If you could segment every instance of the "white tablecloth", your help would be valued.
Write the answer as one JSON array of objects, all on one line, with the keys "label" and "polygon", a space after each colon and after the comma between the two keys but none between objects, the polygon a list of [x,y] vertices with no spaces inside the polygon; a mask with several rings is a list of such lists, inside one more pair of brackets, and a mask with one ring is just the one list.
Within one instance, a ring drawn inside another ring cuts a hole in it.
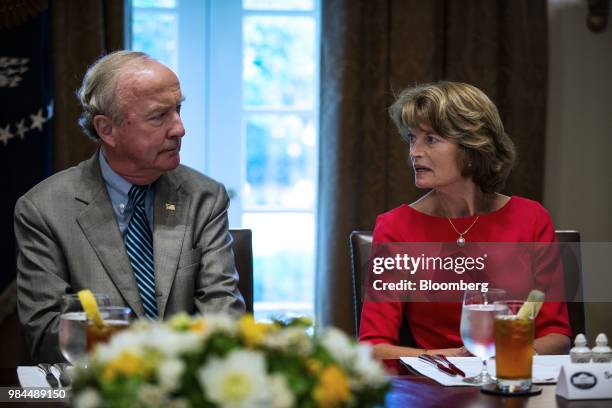
[{"label": "white tablecloth", "polygon": [[[532,373],[534,383],[541,384],[555,384],[557,380],[562,364],[570,361],[569,355],[543,355],[534,357]],[[406,364],[419,373],[430,378],[444,386],[472,386],[462,381],[462,377],[458,376],[452,377],[441,371],[435,367],[414,357],[402,357],[401,361]],[[474,376],[480,373],[482,366],[481,359],[477,357],[449,357],[448,359],[459,368],[465,372],[467,377]],[[487,364],[489,373],[494,376],[495,374],[495,359],[490,359]]]}]

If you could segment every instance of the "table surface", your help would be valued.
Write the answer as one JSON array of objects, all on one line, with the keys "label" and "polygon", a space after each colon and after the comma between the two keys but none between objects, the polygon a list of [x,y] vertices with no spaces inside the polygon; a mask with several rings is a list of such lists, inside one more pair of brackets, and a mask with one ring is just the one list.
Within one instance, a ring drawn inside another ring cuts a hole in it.
[{"label": "table surface", "polygon": [[588,408],[612,407],[612,400],[593,400],[569,401],[555,395],[556,385],[541,385],[543,390],[541,394],[529,397],[507,397],[483,394],[478,387],[445,387],[428,378],[411,371],[397,360],[385,360],[385,364],[389,372],[393,374],[392,387],[386,399],[385,407],[389,408],[410,407],[442,407],[446,408],[467,407],[487,408],[491,407],[524,408],[551,408],[555,407],[564,408]]},{"label": "table surface", "polygon": [[[543,391],[540,395],[529,397],[505,397],[483,394],[478,387],[445,387],[440,385],[428,378],[409,371],[397,360],[385,360],[388,371],[393,374],[392,387],[386,398],[385,407],[390,408],[400,407],[404,408],[417,407],[421,408],[436,407],[452,408],[467,407],[486,408],[490,407],[525,408],[549,408],[553,407],[566,408],[595,408],[612,407],[612,400],[596,400],[568,401],[555,395],[555,385],[542,385]],[[0,387],[18,386],[18,380],[15,368],[2,367],[0,371]],[[28,406],[37,407],[54,406],[65,407],[65,404],[27,403],[29,404],[11,404],[11,406]]]}]

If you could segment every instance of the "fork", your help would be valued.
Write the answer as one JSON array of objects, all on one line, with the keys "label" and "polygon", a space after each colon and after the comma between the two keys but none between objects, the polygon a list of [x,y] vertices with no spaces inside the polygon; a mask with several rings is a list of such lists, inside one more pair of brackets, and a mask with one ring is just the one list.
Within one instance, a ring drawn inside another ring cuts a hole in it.
[{"label": "fork", "polygon": [[70,386],[71,382],[71,377],[67,374],[66,369],[69,365],[70,364],[64,363],[57,363],[53,365],[55,366],[60,373],[59,380],[62,387],[66,387]]},{"label": "fork", "polygon": [[57,379],[53,373],[52,373],[50,368],[52,364],[46,363],[41,363],[37,366],[41,369],[42,369],[45,375],[45,378],[47,382],[51,387],[52,388],[58,388],[59,384]]}]

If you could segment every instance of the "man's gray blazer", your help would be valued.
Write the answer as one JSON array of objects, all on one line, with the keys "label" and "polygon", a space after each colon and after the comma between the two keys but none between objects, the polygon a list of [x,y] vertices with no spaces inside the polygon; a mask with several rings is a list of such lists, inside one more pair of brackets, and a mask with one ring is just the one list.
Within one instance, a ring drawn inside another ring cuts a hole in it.
[{"label": "man's gray blazer", "polygon": [[[145,316],[135,278],[101,173],[97,154],[77,166],[54,175],[37,185],[18,200],[15,210],[15,232],[18,246],[17,277],[19,317],[34,358],[39,361],[49,362],[62,360],[58,347],[58,332],[61,295],[87,288],[94,292],[110,295],[112,304],[129,306],[140,317]],[[155,197],[153,224],[155,274],[158,310],[161,318],[183,311],[202,313],[224,311],[235,314],[244,312],[244,302],[237,288],[238,275],[235,268],[227,219],[228,198],[224,186],[184,165],[164,174],[155,183]]]}]

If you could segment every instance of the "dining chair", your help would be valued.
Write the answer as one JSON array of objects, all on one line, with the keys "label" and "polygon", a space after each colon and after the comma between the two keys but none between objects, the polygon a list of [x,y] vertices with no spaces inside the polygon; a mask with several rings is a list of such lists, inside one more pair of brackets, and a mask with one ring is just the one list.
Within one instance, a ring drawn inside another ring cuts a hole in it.
[{"label": "dining chair", "polygon": [[[354,315],[355,321],[355,331],[357,338],[359,335],[359,328],[361,315],[363,296],[363,276],[368,267],[371,250],[372,238],[372,231],[353,231],[350,235],[350,247],[352,266],[353,292]],[[400,344],[406,346],[413,347],[417,345],[411,332],[407,319],[403,319],[398,335]]]},{"label": "dining chair", "polygon": [[[580,247],[581,237],[579,231],[571,230],[559,230],[555,231],[558,240],[561,244],[559,248],[564,270],[564,278],[569,319],[573,335],[580,333],[586,334],[585,315],[582,281],[581,254]],[[363,277],[367,269],[371,251],[372,235],[371,231],[360,230],[351,232],[349,238],[351,258],[353,289],[353,300],[356,335],[359,336],[359,328],[363,298]]]},{"label": "dining chair", "polygon": [[252,231],[249,229],[229,229],[233,239],[232,247],[234,254],[235,265],[239,275],[239,280],[238,287],[244,299],[247,313],[253,313],[253,261],[252,238]]},{"label": "dining chair", "polygon": [[367,269],[371,251],[372,239],[372,231],[352,231],[349,238],[351,258],[353,291],[353,303],[356,335],[359,336],[359,328],[362,308],[363,296],[363,279],[364,273]]},{"label": "dining chair", "polygon": [[586,334],[585,311],[583,293],[581,258],[581,247],[580,249],[581,237],[579,231],[573,230],[556,230],[556,235],[560,245],[560,254],[564,269],[564,279],[566,295],[566,301],[570,323],[572,329],[573,337],[580,333]]}]

